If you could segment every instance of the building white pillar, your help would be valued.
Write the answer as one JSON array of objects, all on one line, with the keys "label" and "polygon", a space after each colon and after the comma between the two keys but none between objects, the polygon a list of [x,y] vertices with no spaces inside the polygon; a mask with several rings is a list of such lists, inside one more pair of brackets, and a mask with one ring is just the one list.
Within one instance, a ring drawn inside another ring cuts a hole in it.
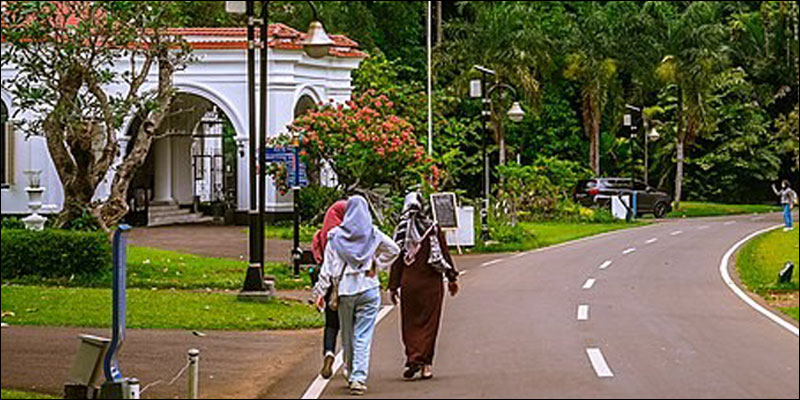
[{"label": "building white pillar", "polygon": [[154,203],[162,203],[175,204],[175,200],[173,196],[172,187],[172,181],[173,177],[172,168],[172,139],[168,137],[156,141],[154,145],[156,170],[155,168],[155,186]]}]

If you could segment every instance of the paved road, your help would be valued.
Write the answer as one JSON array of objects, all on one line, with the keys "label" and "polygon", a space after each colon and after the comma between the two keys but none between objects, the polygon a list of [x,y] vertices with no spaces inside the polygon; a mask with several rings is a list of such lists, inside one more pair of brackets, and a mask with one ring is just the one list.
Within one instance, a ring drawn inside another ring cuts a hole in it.
[{"label": "paved road", "polygon": [[[392,312],[377,329],[369,396],[376,398],[796,398],[800,395],[798,337],[752,310],[726,287],[719,274],[720,260],[732,245],[755,231],[780,223],[780,217],[744,217],[676,221],[617,233],[553,249],[503,259],[490,265],[471,262],[463,279],[463,295],[447,302],[436,362],[437,377],[434,381],[406,383],[400,379],[403,356],[399,333],[399,313]],[[317,355],[298,368],[298,374],[264,395],[297,398],[304,393],[320,361]],[[347,395],[341,378],[332,381],[322,396],[330,399]]]}]

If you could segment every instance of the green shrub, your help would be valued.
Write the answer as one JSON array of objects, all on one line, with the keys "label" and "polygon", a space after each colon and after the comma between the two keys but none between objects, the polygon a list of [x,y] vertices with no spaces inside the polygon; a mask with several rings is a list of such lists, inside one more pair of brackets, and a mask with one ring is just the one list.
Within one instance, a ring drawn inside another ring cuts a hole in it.
[{"label": "green shrub", "polygon": [[0,228],[3,230],[21,229],[25,229],[24,223],[18,218],[14,217],[7,218],[2,218],[2,225]]},{"label": "green shrub", "polygon": [[344,198],[343,193],[334,188],[318,186],[311,186],[301,190],[299,198],[301,214],[301,218],[304,223],[321,224],[327,209],[337,201]]},{"label": "green shrub", "polygon": [[111,270],[111,248],[108,238],[105,234],[56,230],[47,230],[40,232],[13,229],[2,229],[2,245],[1,272],[3,282],[43,280],[93,282],[106,279]]}]

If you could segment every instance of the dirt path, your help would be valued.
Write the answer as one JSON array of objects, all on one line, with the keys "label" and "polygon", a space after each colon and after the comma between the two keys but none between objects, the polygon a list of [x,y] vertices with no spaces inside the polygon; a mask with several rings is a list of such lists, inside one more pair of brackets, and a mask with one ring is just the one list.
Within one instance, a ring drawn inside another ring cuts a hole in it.
[{"label": "dirt path", "polygon": [[[206,337],[196,337],[191,332],[175,331],[129,331],[120,359],[122,372],[127,376],[140,378],[143,387],[161,380],[165,382],[154,386],[143,394],[143,398],[186,398],[186,377],[182,377],[172,386],[166,385],[186,363],[186,352],[193,347],[201,350],[201,394],[203,398],[254,398],[292,373],[300,362],[318,349],[321,331],[236,333],[232,332],[205,332]],[[109,332],[104,330],[21,327],[2,328],[2,358],[1,379],[3,388],[23,390],[60,396],[72,362],[78,349],[78,335],[84,333],[107,337]]]}]

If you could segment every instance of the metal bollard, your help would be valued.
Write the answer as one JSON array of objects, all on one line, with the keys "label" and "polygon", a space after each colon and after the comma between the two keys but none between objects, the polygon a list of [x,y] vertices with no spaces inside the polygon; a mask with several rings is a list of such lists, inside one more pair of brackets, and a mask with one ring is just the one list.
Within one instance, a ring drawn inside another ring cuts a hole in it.
[{"label": "metal bollard", "polygon": [[791,283],[793,276],[795,266],[792,262],[788,262],[780,272],[779,275],[779,284],[787,284]]},{"label": "metal bollard", "polygon": [[191,349],[188,353],[189,360],[188,379],[188,399],[193,400],[199,398],[199,359],[200,351],[196,349]]}]

